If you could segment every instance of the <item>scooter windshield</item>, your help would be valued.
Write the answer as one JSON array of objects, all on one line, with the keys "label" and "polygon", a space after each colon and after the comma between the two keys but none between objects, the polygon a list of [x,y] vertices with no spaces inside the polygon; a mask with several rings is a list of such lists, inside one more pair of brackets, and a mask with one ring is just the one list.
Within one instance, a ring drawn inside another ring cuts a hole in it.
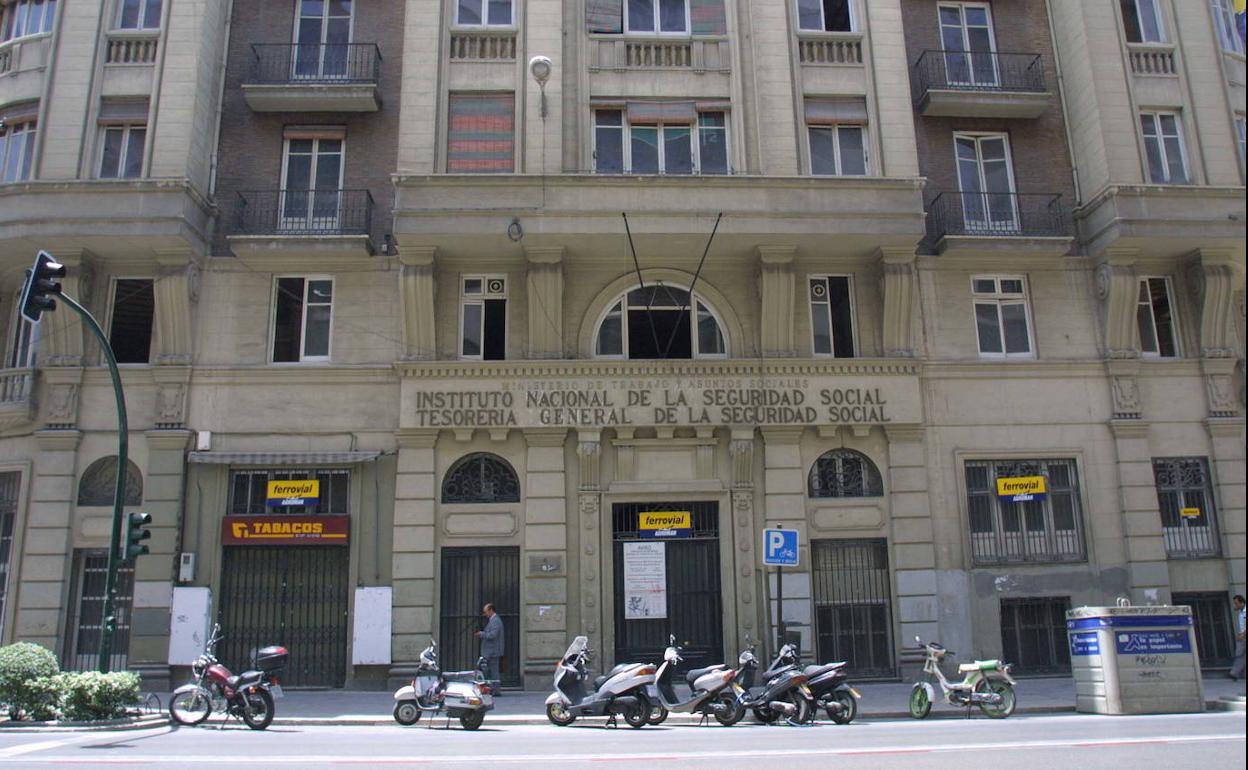
[{"label": "scooter windshield", "polygon": [[588,640],[586,636],[577,636],[565,652],[563,659],[564,662],[568,662],[573,657],[583,652],[586,648],[588,644]]}]

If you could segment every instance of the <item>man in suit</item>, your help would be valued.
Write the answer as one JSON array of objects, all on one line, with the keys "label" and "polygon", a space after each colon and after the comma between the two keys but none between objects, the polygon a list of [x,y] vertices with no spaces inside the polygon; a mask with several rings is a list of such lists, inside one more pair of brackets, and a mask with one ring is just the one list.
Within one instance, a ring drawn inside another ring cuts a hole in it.
[{"label": "man in suit", "polygon": [[501,619],[497,614],[492,603],[486,603],[482,610],[482,614],[487,620],[486,627],[482,630],[475,633],[481,640],[480,655],[486,659],[486,679],[492,682],[499,681],[499,662],[504,653],[504,627]]}]

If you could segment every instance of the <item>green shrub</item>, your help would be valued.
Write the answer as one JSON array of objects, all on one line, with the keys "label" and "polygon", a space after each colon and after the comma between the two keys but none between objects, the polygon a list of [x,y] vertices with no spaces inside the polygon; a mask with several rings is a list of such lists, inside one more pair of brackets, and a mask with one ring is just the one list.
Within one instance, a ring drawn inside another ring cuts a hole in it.
[{"label": "green shrub", "polygon": [[124,716],[127,708],[138,704],[140,696],[140,677],[132,672],[114,672],[106,674],[94,672],[61,673],[54,678],[54,685],[59,694],[59,706],[64,719],[74,721],[86,721],[112,719]]},{"label": "green shrub", "polygon": [[55,715],[56,692],[48,682],[59,673],[59,666],[52,652],[36,644],[20,642],[0,648],[0,704],[7,706],[10,718],[15,719],[24,716],[38,720],[48,719]]}]

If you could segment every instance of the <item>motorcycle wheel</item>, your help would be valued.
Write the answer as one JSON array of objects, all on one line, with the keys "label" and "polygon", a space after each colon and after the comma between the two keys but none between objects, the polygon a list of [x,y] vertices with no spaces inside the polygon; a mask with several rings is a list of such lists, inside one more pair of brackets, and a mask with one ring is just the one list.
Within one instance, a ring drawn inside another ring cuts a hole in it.
[{"label": "motorcycle wheel", "polygon": [[634,729],[639,729],[643,727],[647,724],[650,710],[648,704],[629,708],[623,712],[623,716],[627,724]]},{"label": "motorcycle wheel", "polygon": [[732,691],[728,691],[719,696],[718,701],[721,706],[722,710],[717,710],[714,715],[717,722],[724,726],[732,726],[739,722],[744,716],[745,712],[745,707],[739,703],[737,697]]},{"label": "motorcycle wheel", "polygon": [[210,715],[212,711],[211,697],[207,692],[201,689],[196,689],[191,691],[180,693],[172,699],[169,705],[169,713],[172,720],[180,725],[197,725],[205,721]]},{"label": "motorcycle wheel", "polygon": [[400,701],[394,706],[393,715],[395,721],[401,725],[408,726],[415,724],[421,719],[421,711],[415,701]]},{"label": "motorcycle wheel", "polygon": [[247,699],[245,707],[241,709],[241,716],[246,725],[253,730],[264,730],[270,725],[274,717],[274,701],[269,691],[263,688],[257,688],[254,693],[244,693],[243,697]]},{"label": "motorcycle wheel", "polygon": [[576,715],[569,712],[562,703],[553,703],[546,706],[546,715],[549,721],[557,726],[567,726],[572,724],[576,719]]},{"label": "motorcycle wheel", "polygon": [[915,687],[912,691],[909,702],[909,710],[911,717],[918,719],[924,719],[930,712],[932,704],[924,687]]},{"label": "motorcycle wheel", "polygon": [[1016,697],[1012,685],[1001,679],[985,679],[978,682],[974,690],[978,693],[994,693],[1001,696],[1001,704],[980,703],[979,707],[984,715],[990,718],[999,719],[1008,717],[1014,712],[1016,705]]},{"label": "motorcycle wheel", "polygon": [[668,718],[669,712],[662,704],[654,704],[650,706],[647,720],[647,724],[652,725],[660,725]]},{"label": "motorcycle wheel", "polygon": [[851,692],[841,691],[833,694],[833,697],[840,706],[839,710],[830,705],[826,708],[826,712],[830,720],[837,724],[848,724],[855,718],[857,710],[857,701]]},{"label": "motorcycle wheel", "polygon": [[813,721],[813,709],[810,702],[802,695],[795,691],[791,691],[782,698],[795,706],[795,710],[789,721],[798,724],[804,724]]},{"label": "motorcycle wheel", "polygon": [[466,730],[475,730],[479,728],[483,722],[485,714],[484,710],[474,710],[462,713],[459,717],[460,725]]}]

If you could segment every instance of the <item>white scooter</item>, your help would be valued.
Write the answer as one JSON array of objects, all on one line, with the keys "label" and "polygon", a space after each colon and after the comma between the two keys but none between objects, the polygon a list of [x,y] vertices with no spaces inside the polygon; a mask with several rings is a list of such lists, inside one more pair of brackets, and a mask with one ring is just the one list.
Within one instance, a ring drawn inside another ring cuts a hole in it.
[{"label": "white scooter", "polygon": [[666,712],[679,713],[701,713],[703,721],[712,716],[722,725],[731,726],[740,720],[745,710],[737,708],[737,695],[729,686],[738,672],[721,664],[689,671],[683,676],[689,688],[689,697],[682,701],[676,691],[673,681],[677,664],[682,661],[680,654],[681,648],[675,644],[675,635],[669,635],[669,645],[664,652],[664,660],[655,676],[655,682],[647,688],[647,695],[652,704],[656,703],[661,715],[650,714],[649,724],[660,724],[666,716]]},{"label": "white scooter", "polygon": [[485,713],[494,708],[493,696],[486,682],[484,674],[485,659],[479,659],[477,671],[441,672],[437,662],[436,641],[431,639],[431,645],[421,652],[417,672],[411,684],[403,687],[394,693],[395,706],[393,713],[395,721],[404,726],[415,724],[426,711],[431,717],[444,710],[448,718],[458,718],[464,729],[475,730],[482,724]]},{"label": "white scooter", "polygon": [[621,714],[632,728],[642,728],[651,712],[651,703],[645,692],[647,686],[653,684],[656,667],[651,664],[621,664],[608,673],[590,682],[587,667],[590,653],[587,637],[577,636],[556,666],[554,677],[554,691],[546,700],[546,716],[556,726],[569,726],[580,716],[608,716],[608,725],[614,726],[617,715]]},{"label": "white scooter", "polygon": [[[1015,711],[1016,699],[1013,686],[1016,682],[1010,675],[1011,666],[996,660],[980,660],[959,665],[958,672],[965,676],[961,682],[950,682],[940,669],[940,660],[946,655],[955,653],[934,642],[923,643],[917,635],[914,640],[925,649],[926,657],[923,673],[940,685],[945,702],[952,705],[969,707],[976,704],[989,718],[1006,718]],[[935,690],[930,681],[920,681],[913,686],[909,704],[910,716],[921,720],[930,713],[932,703],[935,699]]]}]

